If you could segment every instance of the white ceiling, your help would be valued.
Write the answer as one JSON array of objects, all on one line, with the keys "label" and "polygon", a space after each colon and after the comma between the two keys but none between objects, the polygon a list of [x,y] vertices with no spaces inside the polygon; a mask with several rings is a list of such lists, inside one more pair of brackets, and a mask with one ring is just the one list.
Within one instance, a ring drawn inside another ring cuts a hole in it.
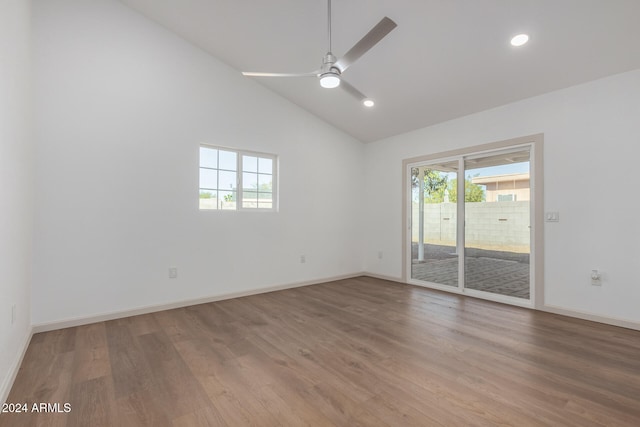
[{"label": "white ceiling", "polygon": [[[373,109],[367,109],[341,89],[322,89],[316,78],[258,78],[260,83],[340,129],[365,142],[373,141],[540,94],[640,67],[640,0],[333,0],[333,53],[339,58],[385,15],[399,24],[397,28],[344,73],[343,78],[377,103]],[[307,72],[318,69],[327,50],[326,0],[121,0],[240,71]],[[530,43],[520,48],[513,48],[509,43],[511,36],[523,32],[530,34]]]}]

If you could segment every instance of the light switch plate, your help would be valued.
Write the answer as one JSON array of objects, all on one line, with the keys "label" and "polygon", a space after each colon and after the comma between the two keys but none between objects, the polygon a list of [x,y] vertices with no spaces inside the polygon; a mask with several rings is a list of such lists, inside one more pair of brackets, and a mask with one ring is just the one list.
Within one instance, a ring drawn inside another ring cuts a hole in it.
[{"label": "light switch plate", "polygon": [[548,222],[559,222],[559,212],[546,212],[545,215],[545,221]]}]

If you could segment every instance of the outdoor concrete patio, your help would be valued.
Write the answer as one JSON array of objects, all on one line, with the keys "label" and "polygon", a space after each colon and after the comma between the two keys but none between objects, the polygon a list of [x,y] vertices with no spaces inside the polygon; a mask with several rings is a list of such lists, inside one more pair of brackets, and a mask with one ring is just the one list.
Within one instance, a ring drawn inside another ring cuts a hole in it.
[{"label": "outdoor concrete patio", "polygon": [[[529,299],[529,254],[471,248],[466,248],[465,275],[465,288],[478,290],[525,299]],[[425,261],[417,262],[418,244],[412,244],[412,270],[411,275],[413,279],[451,286],[458,286],[458,257],[453,246],[446,246],[425,244]]]}]

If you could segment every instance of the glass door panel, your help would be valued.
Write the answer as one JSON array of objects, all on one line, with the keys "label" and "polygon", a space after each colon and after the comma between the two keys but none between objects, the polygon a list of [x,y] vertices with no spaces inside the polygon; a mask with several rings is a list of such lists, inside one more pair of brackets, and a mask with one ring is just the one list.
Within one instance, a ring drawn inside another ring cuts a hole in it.
[{"label": "glass door panel", "polygon": [[514,151],[475,157],[467,157],[464,162],[466,178],[464,184],[465,199],[464,272],[464,288],[524,299],[530,299],[530,154],[528,150]]},{"label": "glass door panel", "polygon": [[441,163],[411,167],[411,279],[442,285],[458,287],[458,276],[457,225],[457,210],[455,192],[459,164],[458,160]]}]

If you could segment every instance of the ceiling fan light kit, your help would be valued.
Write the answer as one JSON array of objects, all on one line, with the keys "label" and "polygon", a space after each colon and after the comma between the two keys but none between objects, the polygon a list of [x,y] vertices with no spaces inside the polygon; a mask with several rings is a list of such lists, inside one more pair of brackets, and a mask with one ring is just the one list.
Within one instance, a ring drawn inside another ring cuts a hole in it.
[{"label": "ceiling fan light kit", "polygon": [[329,89],[338,87],[340,84],[340,77],[337,73],[331,72],[327,72],[329,73],[322,74],[320,77],[320,84],[323,88],[327,88]]},{"label": "ceiling fan light kit", "polygon": [[367,52],[397,26],[395,22],[386,16],[374,27],[341,58],[337,59],[331,52],[331,0],[328,0],[328,31],[329,49],[323,58],[321,69],[308,73],[276,73],[254,72],[243,72],[243,75],[253,77],[309,77],[313,76],[318,78],[321,86],[328,89],[341,87],[369,108],[375,105],[373,101],[342,79],[342,74],[346,69]]},{"label": "ceiling fan light kit", "polygon": [[338,87],[340,84],[340,70],[334,66],[337,59],[331,52],[328,52],[323,59],[323,64],[320,76],[320,84],[323,88],[327,88],[329,89]]}]

